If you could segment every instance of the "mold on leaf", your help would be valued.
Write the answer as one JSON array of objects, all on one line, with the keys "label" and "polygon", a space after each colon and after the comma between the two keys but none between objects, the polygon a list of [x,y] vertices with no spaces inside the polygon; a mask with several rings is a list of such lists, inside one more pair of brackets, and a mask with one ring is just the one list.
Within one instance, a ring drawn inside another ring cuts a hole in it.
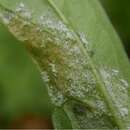
[{"label": "mold on leaf", "polygon": [[[94,112],[88,110],[84,105],[78,104],[75,109],[73,107],[71,112],[78,111],[73,113],[81,128],[98,128],[99,126],[102,128],[116,128],[115,124],[122,128],[123,127],[122,122],[127,120],[128,112],[128,89],[127,91],[128,84],[126,80],[121,77],[118,69],[110,69],[108,65],[108,67],[104,67],[96,68],[94,64],[91,59],[93,52],[89,45],[90,44],[84,33],[76,33],[70,28],[61,21],[63,20],[58,20],[53,17],[47,16],[41,16],[35,24],[30,20],[32,15],[22,2],[16,9],[14,13],[8,10],[0,8],[0,18],[14,36],[24,43],[31,55],[34,60],[38,65],[40,69],[43,81],[45,82],[48,89],[48,92],[53,104],[57,106],[61,106],[70,99],[78,100],[91,108]],[[112,119],[114,123],[110,123]],[[81,115],[77,114],[81,112]],[[106,122],[109,120],[110,122]]]},{"label": "mold on leaf", "polygon": [[107,90],[109,93],[113,102],[114,102],[120,113],[122,117],[122,118],[126,119],[126,118],[128,115],[128,101],[129,103],[128,98],[128,85],[127,81],[121,78],[119,70],[115,69],[112,69],[105,67],[101,69],[100,70],[101,74],[103,79],[104,79],[104,82],[106,86]]}]

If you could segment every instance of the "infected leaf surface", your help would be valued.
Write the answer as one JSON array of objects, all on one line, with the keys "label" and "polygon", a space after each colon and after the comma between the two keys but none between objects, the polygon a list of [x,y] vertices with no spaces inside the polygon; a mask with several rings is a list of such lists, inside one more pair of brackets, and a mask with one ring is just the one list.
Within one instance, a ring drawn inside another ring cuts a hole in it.
[{"label": "infected leaf surface", "polygon": [[[0,14],[1,19],[8,28],[20,41],[24,42],[26,47],[27,47],[35,61],[36,61],[40,68],[41,74],[44,81],[47,85],[49,94],[51,98],[53,103],[58,106],[62,106],[66,108],[74,106],[72,105],[63,105],[71,99],[77,100],[82,103],[90,107],[93,111],[90,115],[94,118],[90,118],[88,115],[84,116],[84,115],[79,118],[78,113],[74,112],[72,109],[67,109],[66,113],[71,113],[73,119],[71,120],[73,128],[77,127],[74,119],[78,123],[84,122],[78,128],[112,128],[124,128],[128,127],[129,121],[129,116],[128,75],[130,75],[130,71],[128,69],[129,65],[128,60],[123,50],[119,39],[112,27],[103,11],[98,2],[86,0],[80,1],[80,5],[78,0],[64,1],[58,4],[55,4],[59,1],[45,0],[42,1],[40,0],[37,2],[37,6],[42,3],[43,7],[39,6],[38,12],[35,7],[32,11],[33,4],[28,0],[24,3],[19,3],[19,5],[15,6],[12,4],[9,8],[8,4],[10,4],[5,0],[5,2],[1,2],[4,6],[12,10],[13,12],[3,7],[0,8],[1,13]],[[94,125],[97,119],[102,119],[100,118],[104,119]],[[113,122],[113,125],[108,124],[105,122]],[[86,127],[86,122],[82,121],[89,121],[89,123]],[[82,106],[77,104],[77,107],[82,107]],[[84,114],[88,111],[87,107]],[[67,117],[71,119],[71,115]],[[20,1],[16,0],[17,4]],[[41,9],[43,13],[41,16]],[[108,53],[111,52],[111,55]],[[119,59],[122,57],[122,60]]]}]

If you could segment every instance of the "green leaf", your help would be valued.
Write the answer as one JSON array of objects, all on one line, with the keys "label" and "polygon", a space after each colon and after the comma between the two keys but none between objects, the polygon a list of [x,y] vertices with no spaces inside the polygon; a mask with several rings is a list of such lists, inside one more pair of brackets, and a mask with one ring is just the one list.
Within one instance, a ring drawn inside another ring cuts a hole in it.
[{"label": "green leaf", "polygon": [[[60,2],[57,0],[27,0],[22,3],[18,0],[9,1],[5,0],[0,0],[0,4],[4,5],[0,7],[0,14],[1,20],[15,36],[17,38],[24,43],[30,53],[39,66],[43,80],[47,83],[48,91],[54,105],[60,106],[64,108],[71,122],[73,128],[86,128],[90,129],[107,128],[113,128],[126,129],[129,125],[130,120],[129,109],[130,104],[129,101],[128,86],[129,86],[130,66],[120,40],[99,3],[98,1],[92,0],[81,0],[83,1],[75,0],[61,0]],[[82,109],[82,105],[78,105],[80,103],[87,107],[80,116],[72,108],[74,103],[70,104],[72,98],[75,102],[79,102],[75,105]],[[89,122],[87,126],[84,123]],[[90,112],[90,116],[86,115]],[[101,120],[97,122],[100,118]]]},{"label": "green leaf", "polygon": [[59,129],[71,129],[72,128],[71,123],[68,117],[62,107],[60,108],[61,107],[56,107],[55,109],[52,117],[53,121],[54,128]]},{"label": "green leaf", "polygon": [[113,120],[109,117],[107,115],[103,114],[99,116],[98,117],[96,112],[95,114],[95,111],[90,108],[89,106],[87,107],[83,104],[79,103],[81,102],[74,101],[72,100],[65,104],[64,109],[70,119],[71,123],[73,128],[77,128],[82,129],[80,128],[95,129],[113,129],[115,125]]}]

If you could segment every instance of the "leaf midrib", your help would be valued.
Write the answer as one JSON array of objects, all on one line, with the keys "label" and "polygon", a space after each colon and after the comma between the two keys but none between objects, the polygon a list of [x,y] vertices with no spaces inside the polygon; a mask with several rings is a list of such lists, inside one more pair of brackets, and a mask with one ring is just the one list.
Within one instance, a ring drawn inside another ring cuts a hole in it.
[{"label": "leaf midrib", "polygon": [[81,40],[80,41],[80,37],[77,34],[75,30],[72,25],[71,25],[69,21],[60,10],[55,4],[52,0],[47,0],[50,5],[57,14],[61,19],[69,28],[70,29],[76,34],[75,37],[78,43],[80,48],[81,48],[83,54],[87,56],[89,59],[88,58],[89,63],[92,68],[92,71],[95,76],[95,77],[97,80],[99,86],[98,87],[99,91],[103,94],[103,98],[104,97],[107,104],[115,120],[115,121],[120,129],[123,129],[124,127],[124,125],[121,119],[118,114],[116,107],[113,103],[111,99],[108,97],[110,97],[109,93],[108,93],[103,80],[101,77],[100,73],[97,71],[96,67],[88,54],[86,49],[84,47]]}]

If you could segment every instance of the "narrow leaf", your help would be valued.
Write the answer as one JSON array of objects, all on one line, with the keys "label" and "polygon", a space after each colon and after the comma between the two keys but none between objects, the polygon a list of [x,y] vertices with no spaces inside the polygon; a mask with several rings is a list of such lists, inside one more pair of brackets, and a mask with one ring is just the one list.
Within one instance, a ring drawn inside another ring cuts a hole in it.
[{"label": "narrow leaf", "polygon": [[59,129],[71,129],[72,128],[71,123],[68,117],[62,107],[60,108],[61,107],[56,107],[53,114],[52,118],[53,120],[54,128]]},{"label": "narrow leaf", "polygon": [[[83,1],[75,0],[68,0],[60,2],[56,0],[38,0],[36,6],[34,1],[27,0],[25,4],[19,3],[18,7],[6,0],[4,2],[0,1],[4,5],[0,7],[0,16],[1,20],[15,36],[17,38],[24,43],[33,58],[39,66],[43,80],[47,83],[48,92],[54,105],[63,107],[65,110],[71,122],[73,128],[94,128],[92,129],[101,128],[113,128],[126,129],[129,125],[130,118],[129,113],[129,105],[128,84],[130,73],[129,69],[130,65],[122,47],[120,40],[115,32],[98,1],[92,0],[81,0]],[[82,110],[83,107],[83,114],[79,116],[78,111],[74,111],[75,106]],[[78,103],[71,103],[71,99],[72,99]],[[15,0],[13,1],[19,2],[19,0]],[[87,116],[89,112],[91,116]],[[89,122],[87,126],[85,122]],[[41,10],[43,14],[41,16]]]}]

